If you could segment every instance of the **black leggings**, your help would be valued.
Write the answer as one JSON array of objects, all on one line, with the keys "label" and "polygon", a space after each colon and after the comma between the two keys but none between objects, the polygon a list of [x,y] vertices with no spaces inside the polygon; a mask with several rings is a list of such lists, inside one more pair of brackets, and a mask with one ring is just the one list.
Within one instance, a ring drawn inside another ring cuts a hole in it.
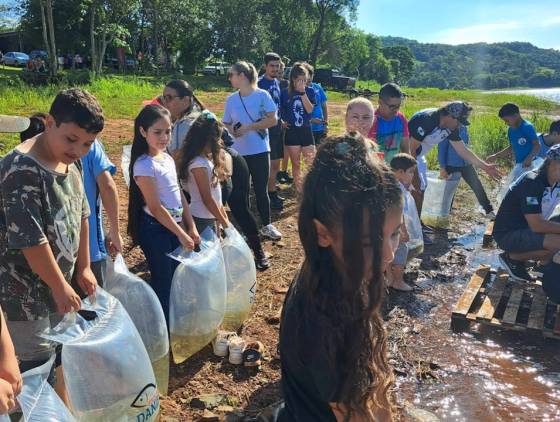
[{"label": "black leggings", "polygon": [[227,149],[232,157],[232,169],[231,184],[227,184],[222,188],[223,197],[223,201],[228,203],[232,214],[239,225],[242,231],[247,237],[254,236],[258,236],[258,229],[256,220],[250,209],[249,199],[250,175],[247,164],[244,158],[236,152]]},{"label": "black leggings", "polygon": [[[243,156],[246,162],[252,181],[253,188],[255,192],[257,208],[260,215],[262,224],[265,226],[271,223],[270,208],[270,200],[268,194],[268,183],[270,168],[269,152]],[[247,191],[247,201],[249,201],[249,191]]]}]

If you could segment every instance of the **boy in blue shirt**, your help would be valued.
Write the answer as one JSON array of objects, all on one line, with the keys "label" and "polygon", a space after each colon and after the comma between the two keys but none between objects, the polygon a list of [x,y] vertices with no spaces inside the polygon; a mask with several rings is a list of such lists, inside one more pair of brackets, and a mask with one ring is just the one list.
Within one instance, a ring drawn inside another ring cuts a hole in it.
[{"label": "boy in blue shirt", "polygon": [[321,85],[313,82],[314,72],[314,67],[305,62],[309,75],[308,84],[307,86],[312,88],[315,93],[315,99],[316,101],[312,112],[310,121],[315,145],[318,146],[322,140],[327,136],[328,128],[328,118],[327,97],[325,92]]},{"label": "boy in blue shirt", "polygon": [[513,151],[515,160],[515,164],[522,164],[523,169],[530,167],[532,162],[539,152],[540,147],[535,129],[533,125],[521,117],[519,108],[516,104],[510,103],[506,103],[499,111],[498,115],[508,126],[508,137],[510,145],[506,148],[488,157],[487,162],[493,162],[499,158],[505,158]]},{"label": "boy in blue shirt", "polygon": [[[446,139],[438,144],[438,159],[440,166],[440,177],[446,180],[451,173],[459,172],[465,181],[470,187],[487,216],[491,218],[495,217],[492,206],[473,166],[460,157],[450,143],[449,139]],[[468,131],[466,126],[459,127],[459,136],[467,146],[469,141]]]},{"label": "boy in blue shirt", "polygon": [[556,144],[560,143],[560,119],[551,123],[548,134],[539,134],[538,137],[540,148],[539,154],[538,156],[544,159],[546,158],[546,154],[551,147]]},{"label": "boy in blue shirt", "polygon": [[119,201],[117,189],[112,177],[117,169],[107,156],[100,141],[96,139],[87,155],[82,158],[82,162],[85,192],[90,210],[89,223],[89,239],[91,267],[99,285],[103,287],[106,276],[106,262],[107,252],[103,224],[101,203],[105,209],[109,222],[109,228],[108,245],[113,253],[122,252],[122,240],[119,230]]}]

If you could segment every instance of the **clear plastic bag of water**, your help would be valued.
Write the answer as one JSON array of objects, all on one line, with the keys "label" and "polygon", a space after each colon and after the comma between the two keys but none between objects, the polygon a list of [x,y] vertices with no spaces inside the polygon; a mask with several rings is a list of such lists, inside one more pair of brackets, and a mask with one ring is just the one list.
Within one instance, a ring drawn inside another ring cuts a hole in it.
[{"label": "clear plastic bag of water", "polygon": [[65,382],[73,413],[80,421],[145,422],[157,420],[159,413],[159,395],[152,366],[147,351],[137,330],[125,309],[117,299],[98,286],[95,296],[83,300],[81,312],[66,314],[61,322],[42,337],[62,344],[62,364]]},{"label": "clear plastic bag of water", "polygon": [[454,195],[461,179],[461,173],[453,173],[446,179],[441,179],[436,171],[428,171],[428,185],[424,197],[422,208],[422,221],[426,224],[434,227],[447,228],[449,225],[449,216]]},{"label": "clear plastic bag of water", "polygon": [[408,258],[409,260],[419,255],[423,252],[424,246],[423,236],[421,222],[417,210],[416,204],[410,192],[406,191],[404,194],[404,201],[405,205],[403,214],[406,228],[409,236],[409,241],[407,242],[408,254]]},{"label": "clear plastic bag of water", "polygon": [[127,186],[128,188],[130,185],[130,174],[129,169],[131,157],[131,151],[132,145],[126,145],[124,146],[123,147],[123,151],[121,159],[121,167],[123,174],[124,179]]},{"label": "clear plastic bag of water", "polygon": [[155,293],[147,282],[130,272],[122,255],[118,253],[114,262],[108,257],[107,270],[107,279],[105,283],[105,290],[118,299],[125,308],[137,329],[143,341],[153,366],[159,392],[163,395],[167,395],[169,378],[169,342],[167,326],[163,310]]},{"label": "clear plastic bag of water", "polygon": [[201,235],[200,252],[188,252],[180,248],[168,255],[180,262],[175,271],[172,283],[170,298],[170,313],[169,318],[172,355],[175,363],[181,363],[200,350],[213,340],[224,318],[226,299],[226,274],[221,244],[211,229],[207,228]]},{"label": "clear plastic bag of water", "polygon": [[[21,422],[75,422],[76,420],[64,403],[59,397],[51,385],[47,381],[55,360],[55,354],[46,363],[38,367],[32,369],[22,374],[23,382],[23,386],[21,391],[17,398],[19,404],[23,415]],[[10,421],[9,416],[6,421]]]},{"label": "clear plastic bag of water", "polygon": [[502,187],[497,197],[498,205],[500,204],[506,195],[509,189],[518,182],[520,178],[530,171],[540,168],[544,161],[541,157],[536,157],[532,162],[530,166],[525,169],[521,163],[515,165],[508,175],[505,180],[502,184]]},{"label": "clear plastic bag of water", "polygon": [[227,331],[235,331],[242,325],[249,315],[254,298],[256,289],[256,268],[252,252],[239,232],[232,225],[225,230],[225,237],[222,241],[222,249],[226,271],[227,289],[227,294],[225,312],[222,328]]}]

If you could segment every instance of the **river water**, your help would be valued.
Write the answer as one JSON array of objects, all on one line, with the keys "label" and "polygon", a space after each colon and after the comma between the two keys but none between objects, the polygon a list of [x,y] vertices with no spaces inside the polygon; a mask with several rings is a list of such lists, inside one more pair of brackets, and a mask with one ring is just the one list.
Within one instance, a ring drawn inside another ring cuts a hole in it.
[{"label": "river water", "polygon": [[[467,333],[455,334],[450,331],[450,318],[453,306],[461,294],[471,275],[481,264],[489,264],[494,268],[499,268],[498,249],[481,249],[484,226],[480,221],[459,229],[455,240],[451,239],[452,248],[436,253],[433,259],[437,261],[436,271],[419,269],[419,275],[416,281],[417,289],[406,306],[410,327],[405,332],[416,332],[407,339],[408,349],[423,360],[437,364],[437,380],[420,380],[412,376],[398,377],[397,385],[400,398],[409,402],[414,408],[431,412],[435,418],[414,418],[409,414],[404,420],[435,421],[560,421],[560,341],[546,340],[540,336],[501,331],[479,326]],[[463,255],[462,261],[455,259],[459,255]]]},{"label": "river water", "polygon": [[560,87],[558,88],[534,89],[509,90],[489,91],[486,93],[500,93],[519,94],[523,94],[530,95],[538,97],[555,102],[560,103]]}]

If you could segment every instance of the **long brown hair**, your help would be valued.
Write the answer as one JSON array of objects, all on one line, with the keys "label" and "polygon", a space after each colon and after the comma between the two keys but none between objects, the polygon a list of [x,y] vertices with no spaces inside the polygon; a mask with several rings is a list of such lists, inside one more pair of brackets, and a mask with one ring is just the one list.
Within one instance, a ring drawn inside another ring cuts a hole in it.
[{"label": "long brown hair", "polygon": [[[311,309],[328,317],[330,336],[319,339],[318,347],[325,352],[329,365],[342,377],[336,389],[337,404],[343,405],[347,421],[355,414],[372,420],[377,412],[384,412],[390,416],[394,410],[390,389],[394,380],[387,356],[387,340],[380,312],[385,290],[382,270],[383,248],[383,229],[386,213],[395,207],[402,206],[402,194],[394,176],[376,156],[370,145],[359,134],[348,134],[343,136],[327,138],[319,149],[304,184],[298,224],[301,242],[306,255],[296,286],[307,300],[304,310]],[[343,239],[343,262],[338,262],[330,248],[323,248],[318,245],[314,220],[321,222],[329,231],[340,232]],[[372,253],[366,256],[362,247],[363,231],[368,227]],[[373,272],[370,279],[365,278],[364,269],[366,260],[371,260]],[[299,319],[302,329],[308,316],[303,314]]]},{"label": "long brown hair", "polygon": [[140,131],[140,127],[146,131],[157,121],[166,117],[170,120],[170,114],[168,110],[162,106],[158,105],[147,105],[139,113],[134,122],[134,137],[131,150],[131,156],[129,169],[123,169],[124,171],[128,170],[130,176],[127,232],[131,237],[133,245],[137,245],[139,241],[140,220],[145,200],[134,178],[133,169],[138,158],[144,154],[148,154],[149,150],[149,146],[146,139]]},{"label": "long brown hair", "polygon": [[309,74],[305,64],[302,62],[295,62],[291,69],[289,76],[289,80],[288,91],[290,95],[293,95],[295,91],[295,87],[294,80],[300,76],[304,76],[309,77]]},{"label": "long brown hair", "polygon": [[221,139],[223,128],[222,124],[218,121],[213,113],[204,110],[193,123],[185,138],[178,161],[178,171],[179,179],[186,182],[189,176],[188,167],[190,162],[198,156],[202,155],[205,148],[209,144],[214,165],[212,181],[212,185],[216,186],[220,180],[222,180],[226,171],[225,159],[221,151],[223,148],[223,143]]}]

